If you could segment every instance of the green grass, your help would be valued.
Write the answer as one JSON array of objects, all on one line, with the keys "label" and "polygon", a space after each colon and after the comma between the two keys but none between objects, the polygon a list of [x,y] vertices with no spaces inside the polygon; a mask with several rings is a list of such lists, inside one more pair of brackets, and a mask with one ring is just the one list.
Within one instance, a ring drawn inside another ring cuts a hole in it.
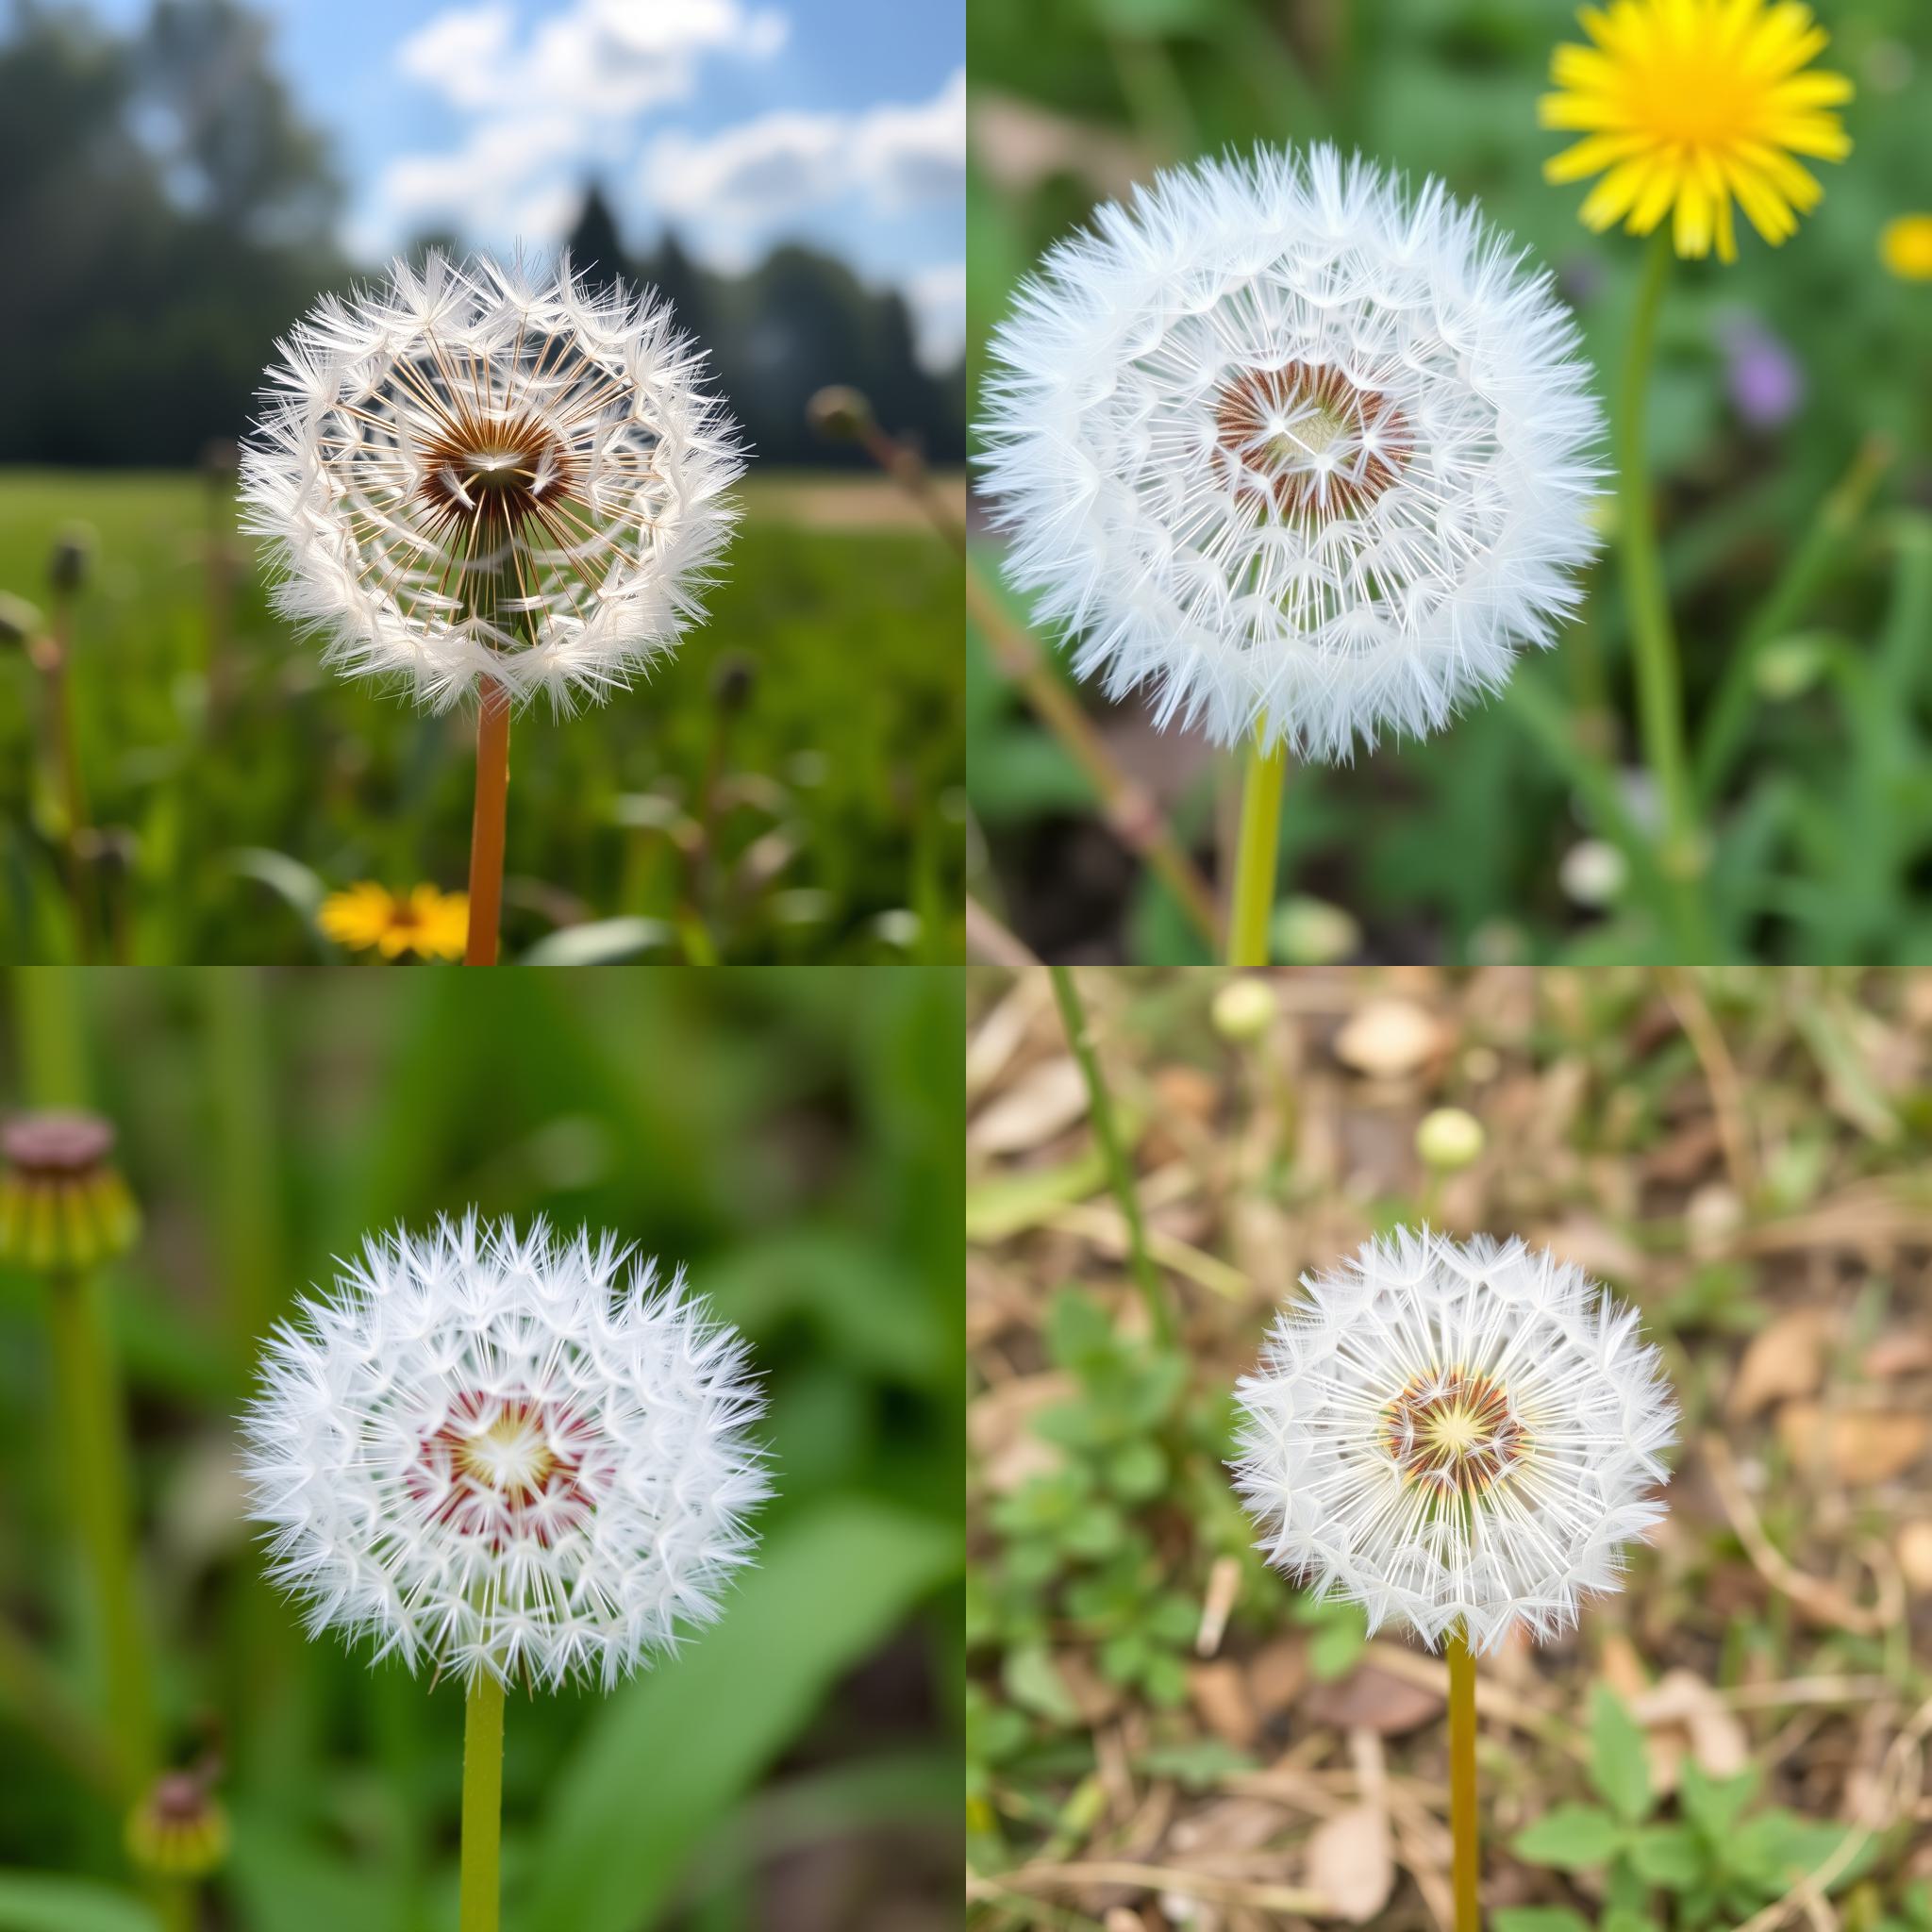
[{"label": "green grass", "polygon": [[[746,517],[705,625],[648,684],[575,720],[526,712],[513,731],[506,940],[512,957],[563,925],[630,918],[647,958],[675,957],[664,922],[693,893],[724,956],[747,959],[957,958],[961,853],[958,569],[942,544],[914,525],[815,529],[795,519],[796,477],[748,487]],[[391,694],[332,676],[267,608],[261,575],[246,543],[237,544],[232,614],[215,675],[226,700],[210,705],[209,527],[231,528],[229,508],[192,475],[0,472],[0,587],[44,606],[47,547],[61,526],[79,519],[98,532],[99,548],[78,608],[75,675],[81,747],[95,824],[118,829],[108,862],[127,872],[113,892],[120,956],[144,962],[294,961],[325,952],[301,910],[305,899],[360,878],[460,889],[465,879],[472,761],[465,721],[425,717]],[[33,675],[13,653],[0,667],[0,958],[72,958]],[[756,671],[752,697],[730,732],[715,861],[694,881],[677,842],[719,731],[711,681],[726,653],[743,654]]]}]

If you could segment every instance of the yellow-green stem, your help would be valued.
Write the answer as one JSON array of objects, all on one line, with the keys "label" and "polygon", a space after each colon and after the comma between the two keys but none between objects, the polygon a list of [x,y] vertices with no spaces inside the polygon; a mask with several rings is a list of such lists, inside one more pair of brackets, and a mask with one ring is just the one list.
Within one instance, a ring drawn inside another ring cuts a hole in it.
[{"label": "yellow-green stem", "polygon": [[158,1738],[145,1639],[136,1596],[131,1501],[121,1420],[120,1391],[107,1340],[98,1281],[90,1274],[59,1276],[49,1283],[48,1307],[65,1462],[74,1516],[89,1566],[105,1666],[108,1709],[125,1799],[130,1803],[145,1792],[158,1767]]},{"label": "yellow-green stem", "polygon": [[459,1932],[498,1932],[500,1890],[500,1824],[505,1689],[495,1675],[484,1671],[470,1687],[466,1702],[461,1818]]},{"label": "yellow-green stem", "polygon": [[1148,1309],[1151,1332],[1163,1346],[1174,1340],[1174,1317],[1148,1248],[1134,1173],[1119,1130],[1108,1090],[1092,1045],[1085,1009],[1070,969],[1057,965],[1048,969],[1063,1026],[1088,1091],[1090,1120],[1125,1226],[1130,1269]]},{"label": "yellow-green stem", "polygon": [[1233,967],[1267,964],[1270,923],[1273,910],[1286,763],[1285,751],[1278,741],[1272,750],[1264,750],[1259,731],[1248,747],[1244,775],[1237,858],[1228,930],[1227,959]]},{"label": "yellow-green stem", "polygon": [[1479,1834],[1476,1786],[1476,1728],[1475,1665],[1460,1627],[1448,1637],[1450,1790],[1456,1932],[1480,1932],[1479,1878]]},{"label": "yellow-green stem", "polygon": [[1685,741],[1681,669],[1658,551],[1647,458],[1645,413],[1657,316],[1672,251],[1669,224],[1657,230],[1647,252],[1627,342],[1616,432],[1619,493],[1618,537],[1645,758],[1660,793],[1664,831],[1660,857],[1679,964],[1703,963],[1710,953],[1700,889],[1705,858]]}]

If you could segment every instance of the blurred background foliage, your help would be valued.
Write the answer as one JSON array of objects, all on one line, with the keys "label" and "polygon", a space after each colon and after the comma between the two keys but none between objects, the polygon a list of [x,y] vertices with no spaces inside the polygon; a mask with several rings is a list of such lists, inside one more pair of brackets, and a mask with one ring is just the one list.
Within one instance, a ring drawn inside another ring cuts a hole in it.
[{"label": "blurred background foliage", "polygon": [[1395,1224],[1521,1237],[1577,1264],[1639,1308],[1682,1408],[1665,1520],[1624,1582],[1554,1643],[1506,1643],[1480,1674],[1485,1923],[1498,1932],[1772,1932],[1782,1924],[1905,1932],[1932,1922],[1927,1745],[1932,1729],[1932,975],[1899,971],[1494,969],[1074,972],[1124,1143],[1173,1339],[1162,1339],[1139,1289],[1083,1080],[1043,972],[969,975],[967,1147],[969,1888],[974,1926],[1091,1932],[1252,1932],[1307,1923],[1449,1932],[1445,1667],[1393,1626],[1369,1640],[1358,1609],[1315,1600],[1263,1566],[1227,1479],[1234,1389],[1304,1272],[1328,1272]]},{"label": "blurred background foliage", "polygon": [[[145,1238],[108,1283],[135,1433],[145,1597],[170,1748],[179,1761],[217,1752],[234,1851],[210,1886],[204,1923],[251,1932],[408,1932],[454,1924],[462,1694],[301,1635],[294,1610],[262,1584],[235,1475],[233,1424],[260,1333],[370,1230],[464,1208],[608,1228],[691,1269],[693,1285],[748,1336],[768,1391],[776,1499],[763,1517],[760,1555],[713,1630],[608,1699],[584,1691],[511,1700],[506,1774],[506,1925],[530,1932],[718,1932],[781,1924],[793,1932],[900,1932],[958,1922],[960,1012],[957,974],[913,969],[534,976],[15,971],[0,1076],[7,1104],[84,1093],[121,1128],[123,1163],[146,1208]],[[49,1429],[41,1284],[0,1276],[0,1924],[45,1932],[141,1926],[111,1912],[121,1824],[23,1712],[36,1697],[92,1698],[92,1665]]]},{"label": "blurred background foliage", "polygon": [[[233,458],[275,341],[319,295],[358,278],[334,239],[341,197],[325,138],[305,121],[277,66],[269,15],[233,0],[157,0],[143,23],[116,32],[76,9],[11,0],[0,11],[0,251],[24,271],[1,308],[0,466],[0,587],[71,632],[69,679],[89,815],[81,858],[95,931],[84,940],[60,887],[67,824],[49,699],[25,637],[0,624],[0,958],[184,963],[332,958],[312,921],[320,898],[359,880],[462,888],[470,812],[469,731],[322,673],[315,650],[268,612],[256,549],[233,535]],[[569,246],[591,277],[656,284],[703,345],[755,457],[745,515],[706,624],[646,685],[574,722],[534,714],[514,732],[506,947],[574,959],[680,957],[679,928],[736,959],[945,960],[958,957],[963,766],[958,560],[881,477],[857,445],[814,434],[806,405],[822,385],[857,384],[888,430],[940,465],[962,455],[962,378],[921,366],[905,302],[823,252],[783,245],[738,276],[703,269],[670,229],[649,254],[626,251],[606,196],[590,181]],[[75,529],[88,551],[78,593],[63,598],[48,581],[52,545]]]},{"label": "blurred background foliage", "polygon": [[[1819,169],[1825,199],[1780,250],[1745,236],[1739,265],[1675,263],[1667,297],[1650,414],[1664,558],[1684,657],[1690,734],[1714,848],[1707,887],[1720,944],[1735,957],[1857,961],[1932,958],[1925,645],[1932,633],[1932,291],[1881,267],[1877,237],[1892,217],[1932,206],[1922,149],[1932,88],[1932,14],[1916,0],[1826,0],[1815,8],[1832,40],[1820,63],[1853,77],[1850,160]],[[1562,142],[1536,125],[1553,46],[1581,34],[1570,0],[974,0],[970,11],[969,383],[984,378],[986,340],[1023,275],[1053,242],[1161,165],[1256,144],[1332,141],[1419,177],[1438,174],[1557,273],[1607,391],[1616,375],[1642,245],[1619,232],[1593,238],[1575,219],[1584,190],[1546,186],[1540,169]],[[1656,802],[1636,757],[1635,717],[1617,569],[1596,568],[1586,614],[1509,686],[1434,739],[1290,778],[1274,957],[1285,960],[1666,958],[1648,835]],[[1202,859],[1232,845],[1223,766],[1199,738],[1154,733],[1141,706],[1089,703],[1120,769],[1145,797],[1109,802],[1018,701],[978,625],[969,639],[968,701],[974,894],[1043,956],[1181,960],[1210,956],[1167,891],[1141,874],[1129,852],[1152,801]]]}]

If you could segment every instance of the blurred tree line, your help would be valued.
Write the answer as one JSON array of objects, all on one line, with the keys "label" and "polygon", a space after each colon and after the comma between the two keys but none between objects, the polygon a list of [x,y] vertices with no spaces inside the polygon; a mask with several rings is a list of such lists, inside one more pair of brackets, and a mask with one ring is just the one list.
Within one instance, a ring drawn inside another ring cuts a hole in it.
[{"label": "blurred tree line", "polygon": [[[242,433],[273,343],[325,289],[345,289],[358,278],[334,239],[342,195],[323,134],[307,125],[273,63],[269,22],[238,0],[156,0],[143,26],[118,36],[77,8],[12,0],[0,42],[0,258],[16,265],[0,316],[0,462],[174,467],[196,462],[210,442]],[[818,387],[848,382],[866,391],[886,426],[910,436],[940,463],[964,458],[963,370],[934,376],[917,361],[910,315],[897,292],[870,291],[843,262],[799,246],[782,246],[745,276],[716,275],[694,263],[669,231],[652,256],[628,257],[602,195],[592,186],[571,242],[573,256],[600,281],[617,275],[653,284],[673,301],[683,326],[711,351],[719,381],[759,459],[775,463],[863,462],[862,453],[821,443],[805,424],[805,403]]]}]

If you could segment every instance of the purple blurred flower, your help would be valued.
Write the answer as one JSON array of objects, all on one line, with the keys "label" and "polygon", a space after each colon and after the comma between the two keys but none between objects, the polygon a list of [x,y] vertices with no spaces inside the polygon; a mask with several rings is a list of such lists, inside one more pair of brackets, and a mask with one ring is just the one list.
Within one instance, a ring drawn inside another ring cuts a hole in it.
[{"label": "purple blurred flower", "polygon": [[1726,358],[1726,385],[1733,404],[1742,421],[1752,428],[1772,429],[1790,420],[1803,402],[1806,387],[1804,372],[1790,348],[1753,315],[1735,312],[1720,321],[1717,337]]}]

